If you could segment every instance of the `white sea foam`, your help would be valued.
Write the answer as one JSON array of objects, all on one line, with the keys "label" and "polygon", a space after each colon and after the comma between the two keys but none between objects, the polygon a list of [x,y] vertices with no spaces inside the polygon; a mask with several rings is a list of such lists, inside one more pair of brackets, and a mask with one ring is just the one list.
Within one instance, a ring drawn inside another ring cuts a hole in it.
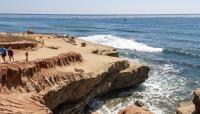
[{"label": "white sea foam", "polygon": [[164,50],[161,48],[157,48],[151,47],[145,44],[137,42],[131,39],[127,39],[120,37],[112,35],[95,35],[91,36],[85,37],[80,37],[80,38],[85,40],[88,41],[100,44],[111,46],[115,48],[122,49],[127,49],[139,51],[148,52],[161,52]]},{"label": "white sea foam", "polygon": [[183,86],[182,84],[191,83],[188,79],[178,75],[181,71],[181,69],[177,68],[172,64],[163,64],[159,65],[155,64],[157,65],[151,65],[151,70],[149,79],[145,81],[142,85],[145,87],[142,91],[139,89],[133,89],[125,92],[129,93],[132,93],[127,96],[125,95],[123,91],[122,93],[117,95],[118,97],[107,100],[107,102],[102,101],[98,99],[93,101],[92,105],[89,106],[94,107],[96,107],[95,110],[101,114],[116,114],[122,109],[129,105],[134,103],[137,100],[144,102],[149,108],[151,111],[157,114],[171,114],[171,113],[174,109],[175,104],[177,104],[177,101],[183,101],[191,95],[191,93],[181,97],[179,95],[177,98],[177,92],[185,94],[184,91],[188,88]]}]

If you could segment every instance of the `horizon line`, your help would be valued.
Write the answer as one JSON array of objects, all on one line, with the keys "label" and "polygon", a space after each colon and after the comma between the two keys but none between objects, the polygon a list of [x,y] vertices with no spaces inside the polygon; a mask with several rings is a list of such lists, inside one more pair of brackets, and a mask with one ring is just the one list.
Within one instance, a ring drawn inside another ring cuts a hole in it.
[{"label": "horizon line", "polygon": [[0,11],[0,14],[7,14],[14,15],[12,14],[23,15],[200,15],[200,13],[162,13],[164,14],[160,13],[154,13],[150,14],[146,13],[141,13],[129,14],[131,13],[124,14],[110,13],[104,13],[106,14],[102,13],[79,13],[81,14],[77,13],[1,13]]}]

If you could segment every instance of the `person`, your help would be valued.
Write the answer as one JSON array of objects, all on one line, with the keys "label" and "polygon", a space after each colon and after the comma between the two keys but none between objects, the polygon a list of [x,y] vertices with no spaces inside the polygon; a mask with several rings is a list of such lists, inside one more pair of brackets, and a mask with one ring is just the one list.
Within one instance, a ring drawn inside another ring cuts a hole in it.
[{"label": "person", "polygon": [[28,52],[25,52],[26,60],[27,62],[28,60],[28,54],[29,56]]},{"label": "person", "polygon": [[[4,54],[3,53],[2,47],[0,47],[0,55]],[[1,60],[0,62],[1,64]]]},{"label": "person", "polygon": [[40,41],[42,41],[42,45],[44,45],[44,38]]},{"label": "person", "polygon": [[3,62],[5,62],[5,58],[7,54],[7,49],[2,46],[0,48],[0,55],[2,56]]},{"label": "person", "polygon": [[7,50],[10,62],[12,62],[13,61],[14,63],[14,56],[13,58],[14,54],[14,53],[11,47],[9,47],[8,50]]}]

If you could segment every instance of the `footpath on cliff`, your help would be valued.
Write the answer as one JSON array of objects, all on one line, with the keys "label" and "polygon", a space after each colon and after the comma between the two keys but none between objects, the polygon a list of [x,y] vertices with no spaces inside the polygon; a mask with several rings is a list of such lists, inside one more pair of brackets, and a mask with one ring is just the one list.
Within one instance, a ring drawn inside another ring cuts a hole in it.
[{"label": "footpath on cliff", "polygon": [[[69,36],[60,36],[53,34],[23,34],[23,35],[30,39],[35,40],[37,45],[33,45],[28,41],[19,41],[8,43],[6,42],[0,43],[2,45],[17,47],[21,47],[29,45],[32,46],[25,49],[14,49],[14,54],[15,62],[0,64],[0,113],[21,113],[28,114],[26,113],[47,114],[55,113],[68,114],[81,114],[88,102],[98,95],[104,94],[114,90],[135,86],[145,81],[148,77],[149,68],[145,65],[140,64],[136,64],[118,57],[118,53],[117,50],[111,47],[92,43],[76,38]],[[25,53],[28,52],[28,63],[25,59]],[[0,33],[7,37],[8,37],[6,33]],[[23,33],[17,33],[18,36]]]}]

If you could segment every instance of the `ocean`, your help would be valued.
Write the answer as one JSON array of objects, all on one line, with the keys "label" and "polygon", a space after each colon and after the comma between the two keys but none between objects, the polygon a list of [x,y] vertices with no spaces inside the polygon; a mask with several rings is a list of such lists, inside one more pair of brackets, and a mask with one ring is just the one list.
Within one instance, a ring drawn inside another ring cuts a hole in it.
[{"label": "ocean", "polygon": [[23,32],[29,29],[39,33],[48,33],[69,34],[77,36],[85,40],[101,44],[112,46],[119,50],[120,57],[128,59],[133,62],[147,64],[151,69],[148,80],[142,84],[135,87],[130,88],[118,91],[96,98],[88,105],[91,110],[95,109],[99,112],[106,114],[116,114],[119,110],[128,105],[134,103],[135,100],[139,100],[147,104],[152,111],[158,114],[173,114],[181,102],[187,101],[191,101],[193,97],[192,93],[194,89],[200,87],[200,15],[70,15],[26,14],[0,14],[0,31],[7,32]]}]

